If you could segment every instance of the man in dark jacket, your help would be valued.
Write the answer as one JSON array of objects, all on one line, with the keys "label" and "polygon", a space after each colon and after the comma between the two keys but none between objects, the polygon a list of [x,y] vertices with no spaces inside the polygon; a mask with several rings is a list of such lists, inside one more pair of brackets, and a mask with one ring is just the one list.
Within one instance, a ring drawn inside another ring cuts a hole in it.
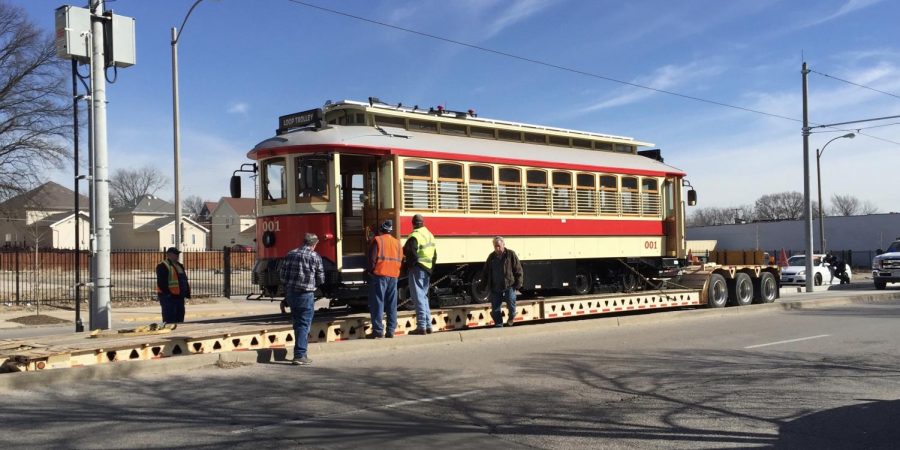
[{"label": "man in dark jacket", "polygon": [[184,267],[178,260],[180,252],[176,247],[171,247],[166,250],[165,258],[156,268],[158,297],[162,312],[162,322],[167,323],[184,323],[185,309],[185,298],[191,298],[190,287]]},{"label": "man in dark jacket", "polygon": [[505,299],[508,311],[506,326],[513,326],[516,315],[516,291],[523,286],[524,277],[522,265],[515,252],[505,247],[504,237],[497,236],[493,240],[494,251],[490,253],[485,263],[482,274],[483,285],[491,291],[492,317],[496,327],[503,327],[503,319],[501,306]]}]

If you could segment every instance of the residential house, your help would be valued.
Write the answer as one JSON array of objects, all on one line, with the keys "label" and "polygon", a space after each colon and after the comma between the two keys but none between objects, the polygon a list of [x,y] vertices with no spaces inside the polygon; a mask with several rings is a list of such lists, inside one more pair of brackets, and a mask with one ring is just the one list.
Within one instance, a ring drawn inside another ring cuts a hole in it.
[{"label": "residential house", "polygon": [[90,223],[88,212],[88,197],[79,194],[79,215],[75,211],[75,192],[54,182],[48,182],[36,188],[0,203],[0,246],[9,247],[30,247],[36,245],[40,248],[74,249],[76,242],[76,220],[78,224],[79,246],[84,249],[89,247]]},{"label": "residential house", "polygon": [[256,246],[256,199],[222,197],[211,214],[212,222],[212,249],[219,249],[236,245]]},{"label": "residential house", "polygon": [[199,213],[196,218],[196,221],[206,229],[210,230],[210,232],[207,236],[207,247],[212,249],[212,214],[217,204],[216,202],[204,202],[200,212]]},{"label": "residential house", "polygon": [[[144,195],[136,205],[117,208],[111,211],[111,249],[137,249],[160,250],[175,245],[175,205],[151,195]],[[182,249],[188,251],[207,251],[207,237],[209,230],[187,216],[182,216],[183,235],[182,242]]]}]

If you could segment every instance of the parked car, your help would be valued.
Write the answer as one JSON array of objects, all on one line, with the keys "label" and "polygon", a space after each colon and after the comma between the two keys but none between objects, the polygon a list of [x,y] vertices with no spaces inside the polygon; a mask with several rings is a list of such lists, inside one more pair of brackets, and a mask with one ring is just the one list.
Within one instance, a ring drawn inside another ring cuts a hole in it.
[{"label": "parked car", "polygon": [[891,244],[884,252],[879,251],[877,256],[873,259],[872,266],[873,281],[876,289],[883,290],[889,282],[900,282],[900,238]]},{"label": "parked car", "polygon": [[[781,281],[782,285],[805,285],[807,277],[806,274],[806,259],[805,255],[794,255],[788,259],[788,266],[783,268],[781,272]],[[840,279],[836,276],[833,277],[829,268],[829,264],[824,261],[826,255],[820,254],[813,254],[813,285],[832,284],[840,284]],[[845,272],[849,281],[852,276],[850,266],[845,263]]]},{"label": "parked car", "polygon": [[236,244],[231,247],[231,251],[234,252],[255,252],[255,248],[250,245],[246,245]]}]

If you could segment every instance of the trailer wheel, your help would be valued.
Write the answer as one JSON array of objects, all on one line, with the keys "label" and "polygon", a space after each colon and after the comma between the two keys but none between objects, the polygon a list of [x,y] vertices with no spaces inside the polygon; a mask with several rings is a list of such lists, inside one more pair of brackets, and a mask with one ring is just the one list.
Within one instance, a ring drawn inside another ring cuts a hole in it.
[{"label": "trailer wheel", "polygon": [[709,278],[707,293],[707,306],[713,308],[721,308],[725,306],[728,300],[728,290],[725,278],[719,274],[712,274]]},{"label": "trailer wheel", "polygon": [[778,296],[778,287],[774,275],[768,272],[762,272],[759,279],[754,281],[754,303],[773,303]]},{"label": "trailer wheel", "polygon": [[734,280],[729,287],[729,298],[732,304],[739,306],[745,306],[751,304],[754,297],[754,293],[753,284],[750,276],[745,273],[737,273]]}]

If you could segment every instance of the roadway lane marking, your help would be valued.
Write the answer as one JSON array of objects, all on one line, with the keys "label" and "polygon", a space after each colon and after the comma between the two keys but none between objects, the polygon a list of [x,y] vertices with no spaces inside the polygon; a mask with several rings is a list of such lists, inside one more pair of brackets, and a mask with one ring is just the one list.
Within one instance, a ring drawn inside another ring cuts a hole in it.
[{"label": "roadway lane marking", "polygon": [[308,419],[297,419],[287,420],[271,424],[248,428],[232,430],[231,434],[241,434],[260,431],[269,429],[291,425],[303,425],[335,418],[340,416],[351,415],[369,411],[373,411],[381,409],[389,409],[407,406],[419,403],[425,403],[464,397],[482,392],[481,389],[454,394],[425,398],[402,401],[389,404],[353,410],[332,414],[315,417]]},{"label": "roadway lane marking", "polygon": [[808,340],[821,338],[825,337],[829,337],[830,335],[826,334],[824,335],[820,335],[781,341],[755,345],[744,347],[744,349],[750,349],[769,346],[790,343]]}]

